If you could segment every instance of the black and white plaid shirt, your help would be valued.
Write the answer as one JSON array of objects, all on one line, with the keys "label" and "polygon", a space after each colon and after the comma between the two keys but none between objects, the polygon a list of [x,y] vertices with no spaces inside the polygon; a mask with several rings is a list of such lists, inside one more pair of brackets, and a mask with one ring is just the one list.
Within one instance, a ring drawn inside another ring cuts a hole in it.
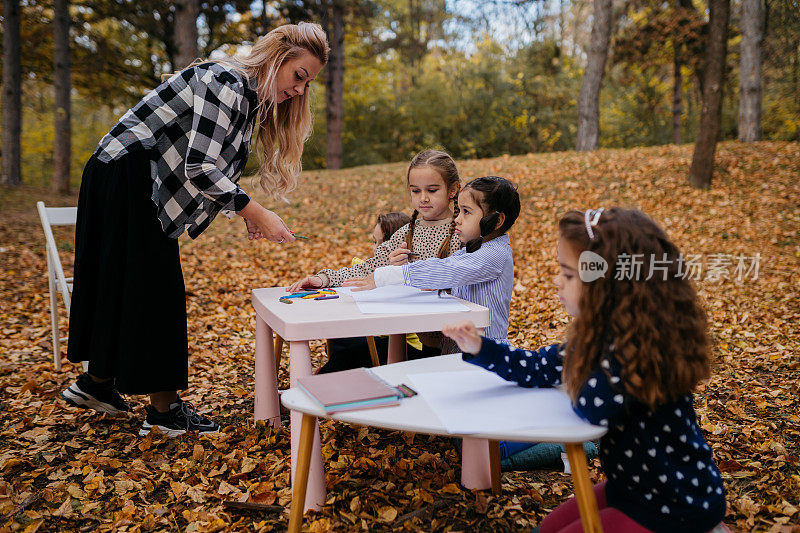
[{"label": "black and white plaid shirt", "polygon": [[128,111],[100,142],[96,154],[100,161],[109,162],[138,151],[150,151],[153,182],[153,198],[163,230],[169,237],[176,238],[186,231],[193,240],[206,228],[220,211],[230,218],[246,206],[250,198],[237,184],[248,157],[257,106],[256,83],[225,64],[208,62],[186,69],[174,75],[147,94],[141,101]]}]

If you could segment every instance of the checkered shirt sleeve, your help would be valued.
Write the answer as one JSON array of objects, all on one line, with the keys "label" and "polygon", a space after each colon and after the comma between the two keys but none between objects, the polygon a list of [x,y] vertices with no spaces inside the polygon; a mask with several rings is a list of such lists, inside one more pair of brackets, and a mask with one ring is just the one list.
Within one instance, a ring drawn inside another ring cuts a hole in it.
[{"label": "checkered shirt sleeve", "polygon": [[101,141],[96,154],[101,161],[107,162],[118,159],[129,153],[145,150],[150,152],[153,182],[153,198],[164,233],[175,239],[186,230],[193,239],[206,228],[219,212],[231,217],[246,206],[250,198],[237,184],[250,152],[250,144],[258,103],[253,83],[230,66],[218,63],[205,63],[180,71],[148,93],[138,104],[128,111]]}]

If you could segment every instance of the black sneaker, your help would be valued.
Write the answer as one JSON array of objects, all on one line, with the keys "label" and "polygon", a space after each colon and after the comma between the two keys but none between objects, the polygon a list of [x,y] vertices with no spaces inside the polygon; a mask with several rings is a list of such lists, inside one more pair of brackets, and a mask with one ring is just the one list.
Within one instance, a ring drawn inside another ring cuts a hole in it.
[{"label": "black sneaker", "polygon": [[206,417],[198,413],[191,403],[179,399],[170,405],[170,410],[165,413],[158,412],[152,405],[146,406],[146,418],[139,432],[139,436],[147,436],[155,426],[164,434],[170,437],[174,437],[190,431],[196,431],[201,434],[206,433],[214,433],[219,431],[219,425]]},{"label": "black sneaker", "polygon": [[97,411],[114,415],[123,412],[128,412],[132,410],[114,386],[113,379],[105,382],[95,382],[86,372],[78,377],[77,381],[62,392],[60,396],[70,405],[86,409],[93,409]]}]

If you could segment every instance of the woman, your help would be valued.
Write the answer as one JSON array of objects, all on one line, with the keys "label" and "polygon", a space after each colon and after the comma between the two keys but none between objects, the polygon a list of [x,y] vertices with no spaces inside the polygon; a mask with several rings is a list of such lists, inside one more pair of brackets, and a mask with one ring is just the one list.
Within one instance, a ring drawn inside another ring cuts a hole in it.
[{"label": "woman", "polygon": [[177,391],[188,387],[188,349],[185,293],[177,239],[186,230],[192,239],[201,234],[219,212],[244,217],[249,239],[265,238],[282,244],[295,240],[282,219],[253,200],[236,184],[250,153],[250,141],[255,124],[260,164],[257,174],[263,191],[278,198],[295,188],[300,169],[303,144],[311,132],[308,87],[327,61],[329,46],[319,24],[282,25],[258,40],[247,58],[200,63],[185,69],[157,87],[126,113],[102,140],[84,169],[78,203],[74,287],[70,320],[68,359],[73,362],[89,360],[88,371],[61,394],[69,404],[112,414],[131,410],[119,394],[150,394],[141,436],[155,427],[172,436],[188,431],[213,432],[220,427],[178,396]]}]

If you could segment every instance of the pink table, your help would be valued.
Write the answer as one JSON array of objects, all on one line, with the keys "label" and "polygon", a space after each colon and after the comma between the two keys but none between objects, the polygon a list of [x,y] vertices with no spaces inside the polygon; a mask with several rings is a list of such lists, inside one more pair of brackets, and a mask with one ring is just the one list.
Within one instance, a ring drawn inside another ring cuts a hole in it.
[{"label": "pink table", "polygon": [[[252,291],[252,303],[256,311],[255,398],[254,420],[267,420],[271,426],[280,426],[280,410],[274,350],[272,336],[273,331],[290,343],[290,386],[295,388],[297,379],[312,373],[309,340],[322,339],[389,335],[388,363],[405,361],[405,333],[440,331],[444,325],[470,319],[479,329],[489,326],[489,309],[460,299],[471,310],[463,312],[439,312],[413,315],[405,314],[362,314],[349,294],[342,294],[339,299],[319,301],[297,299],[291,306],[278,301],[280,297],[286,295],[285,287],[256,289]],[[491,487],[491,475],[488,439],[464,439],[462,466],[462,484],[468,488],[484,489]],[[324,474],[318,426],[315,426],[308,481],[308,489],[305,500],[305,509],[319,509],[325,500]],[[298,454],[302,413],[292,411],[291,416],[291,454],[292,480],[295,480],[296,458]]]}]

